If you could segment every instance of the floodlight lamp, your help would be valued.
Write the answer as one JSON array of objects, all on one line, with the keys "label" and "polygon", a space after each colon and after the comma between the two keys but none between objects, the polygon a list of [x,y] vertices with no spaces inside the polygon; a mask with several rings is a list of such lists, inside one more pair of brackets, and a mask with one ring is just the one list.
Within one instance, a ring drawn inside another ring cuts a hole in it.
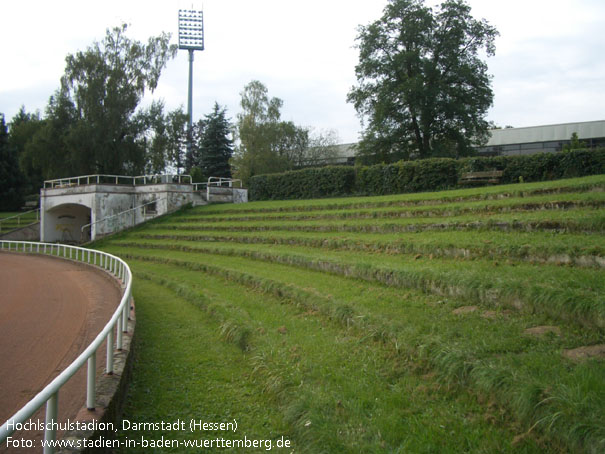
[{"label": "floodlight lamp", "polygon": [[187,10],[179,10],[179,49],[200,50],[204,50],[203,11]]}]

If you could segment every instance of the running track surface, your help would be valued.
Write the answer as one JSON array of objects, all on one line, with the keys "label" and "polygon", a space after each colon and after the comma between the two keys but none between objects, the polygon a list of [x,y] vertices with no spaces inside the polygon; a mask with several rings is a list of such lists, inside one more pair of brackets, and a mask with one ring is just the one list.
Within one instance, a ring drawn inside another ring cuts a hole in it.
[{"label": "running track surface", "polygon": [[[63,370],[82,352],[103,328],[115,310],[121,298],[121,292],[115,280],[103,271],[78,263],[47,256],[12,253],[0,253],[0,426]],[[86,365],[64,385],[59,394],[59,421],[72,420],[85,403],[86,385]],[[104,343],[97,352],[97,371],[101,373],[105,362]],[[6,442],[1,444],[0,452],[14,452],[18,453],[41,452],[41,448],[32,451],[24,449],[7,450]],[[42,433],[23,432],[12,435],[32,439],[41,439]],[[44,407],[31,419],[44,421]]]}]

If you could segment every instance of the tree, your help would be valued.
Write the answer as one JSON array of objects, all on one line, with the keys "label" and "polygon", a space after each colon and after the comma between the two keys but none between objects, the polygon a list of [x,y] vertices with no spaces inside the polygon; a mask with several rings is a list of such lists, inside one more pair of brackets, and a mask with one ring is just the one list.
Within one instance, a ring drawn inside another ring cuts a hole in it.
[{"label": "tree", "polygon": [[570,143],[563,146],[562,150],[565,151],[570,151],[580,149],[585,149],[586,147],[586,143],[579,140],[579,135],[575,132],[573,132],[571,137],[570,139]]},{"label": "tree", "polygon": [[315,133],[309,127],[309,132],[308,147],[300,157],[297,164],[297,167],[308,166],[313,166],[333,163],[334,160],[340,156],[338,146],[339,140],[337,131],[333,129],[322,131]]},{"label": "tree", "polygon": [[176,55],[177,47],[169,45],[170,35],[166,34],[150,38],[146,45],[138,41],[133,41],[126,36],[127,26],[123,25],[107,31],[104,41],[100,43],[96,42],[84,52],[67,56],[65,73],[61,82],[61,96],[72,101],[76,114],[76,123],[70,130],[65,144],[70,154],[70,159],[79,173],[99,173],[118,174],[142,172],[145,165],[145,123],[135,112],[147,88],[152,91],[156,88],[162,70],[169,59]]},{"label": "tree", "polygon": [[16,151],[9,143],[8,129],[5,121],[4,114],[0,114],[0,211],[13,211],[18,209],[22,206],[23,200],[22,188],[23,182],[23,178],[19,168],[18,160]]},{"label": "tree", "polygon": [[[87,167],[84,157],[78,161],[77,156],[71,153],[71,149],[77,146],[77,114],[75,106],[63,90],[57,90],[54,95],[50,97],[45,113],[45,117],[27,140],[23,139],[24,147],[20,156],[20,163],[29,178],[33,178],[39,188],[45,179],[52,179],[70,175],[83,174],[80,170]],[[20,128],[17,121],[14,132],[16,136]]]},{"label": "tree", "polygon": [[9,145],[14,149],[17,154],[20,168],[24,178],[24,194],[32,194],[37,192],[42,186],[44,178],[40,169],[36,167],[32,161],[32,157],[28,150],[33,137],[44,127],[45,121],[41,119],[39,112],[33,113],[27,113],[23,105],[18,113],[14,116],[9,124]]},{"label": "tree", "polygon": [[292,153],[298,153],[307,148],[307,134],[305,130],[296,126],[291,122],[280,121],[280,110],[283,104],[282,100],[278,98],[269,98],[267,88],[260,82],[255,80],[249,83],[241,94],[240,104],[243,110],[237,117],[236,137],[238,142],[231,163],[235,171],[235,175],[246,184],[251,176],[268,173],[282,172],[293,168]]},{"label": "tree", "polygon": [[175,168],[178,175],[185,167],[185,160],[187,136],[188,116],[181,107],[167,113],[165,120],[165,127],[167,138],[166,147],[167,145],[167,161],[169,165]]},{"label": "tree", "polygon": [[205,119],[198,123],[200,128],[198,165],[202,172],[202,175],[206,178],[211,176],[231,178],[231,170],[229,162],[233,154],[233,140],[230,138],[232,127],[226,116],[226,108],[222,108],[215,102],[214,108],[211,114],[205,116]]},{"label": "tree", "polygon": [[487,66],[478,56],[483,49],[489,57],[495,53],[494,40],[498,32],[484,20],[478,21],[471,16],[469,6],[462,0],[445,0],[436,11],[424,5],[423,0],[390,0],[381,18],[367,26],[360,26],[358,36],[359,62],[356,68],[357,85],[348,93],[348,101],[353,103],[359,115],[367,122],[359,148],[362,154],[375,156],[376,161],[389,161],[393,154],[403,157],[459,156],[471,153],[473,143],[484,143],[488,137],[488,124],[484,118],[493,98]]},{"label": "tree", "polygon": [[146,159],[145,170],[145,174],[159,174],[164,172],[167,166],[168,158],[168,139],[166,131],[166,123],[164,113],[164,103],[161,101],[154,101],[145,112],[141,114],[143,120],[147,125],[145,138],[147,155]]}]

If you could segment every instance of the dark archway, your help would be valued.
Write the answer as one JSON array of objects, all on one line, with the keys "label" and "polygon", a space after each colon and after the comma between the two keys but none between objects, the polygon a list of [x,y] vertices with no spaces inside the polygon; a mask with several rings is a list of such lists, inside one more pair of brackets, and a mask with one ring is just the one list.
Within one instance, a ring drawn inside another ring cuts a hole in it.
[{"label": "dark archway", "polygon": [[69,203],[56,206],[46,212],[44,222],[44,240],[47,242],[59,242],[67,244],[81,243],[90,240],[90,229],[81,230],[83,226],[91,223],[91,209],[83,205]]}]

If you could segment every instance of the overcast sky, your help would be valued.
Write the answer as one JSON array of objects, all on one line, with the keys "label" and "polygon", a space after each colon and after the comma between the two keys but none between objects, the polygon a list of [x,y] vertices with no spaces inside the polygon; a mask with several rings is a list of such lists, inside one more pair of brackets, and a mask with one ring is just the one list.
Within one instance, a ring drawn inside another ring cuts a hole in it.
[{"label": "overcast sky", "polygon": [[[164,31],[172,33],[175,44],[179,8],[204,9],[205,51],[195,53],[193,103],[194,121],[210,112],[215,101],[226,107],[232,120],[239,111],[240,93],[248,82],[257,78],[268,87],[269,95],[283,99],[282,118],[318,130],[336,129],[342,143],[357,141],[361,127],[354,108],[346,102],[346,94],[355,82],[354,68],[359,56],[354,47],[358,24],[367,24],[381,16],[386,0],[210,0],[190,2],[145,0],[63,1],[22,0],[3,2],[0,15],[1,56],[0,63],[0,109],[9,121],[23,104],[27,111],[44,110],[49,97],[58,88],[67,55],[85,49],[94,41],[102,41],[106,29],[124,23],[130,24],[129,36],[143,41]],[[469,0],[474,18],[484,18],[501,33],[496,43],[496,56],[488,59],[495,97],[487,119],[501,126],[510,125],[517,127],[604,119],[605,91],[605,3],[601,0]],[[183,105],[186,111],[188,70],[187,51],[180,51],[163,72],[158,89],[146,99],[163,99],[168,110]]]}]

